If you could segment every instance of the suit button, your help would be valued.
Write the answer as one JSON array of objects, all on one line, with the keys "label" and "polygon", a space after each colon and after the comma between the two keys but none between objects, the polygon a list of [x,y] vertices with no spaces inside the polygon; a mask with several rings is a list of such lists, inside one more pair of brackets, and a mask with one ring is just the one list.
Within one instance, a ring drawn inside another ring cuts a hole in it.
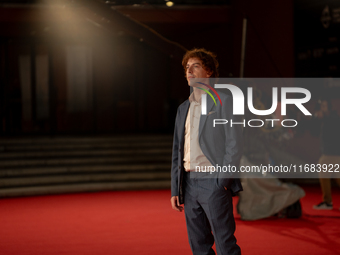
[{"label": "suit button", "polygon": [[178,169],[182,168],[180,167],[179,165]]}]

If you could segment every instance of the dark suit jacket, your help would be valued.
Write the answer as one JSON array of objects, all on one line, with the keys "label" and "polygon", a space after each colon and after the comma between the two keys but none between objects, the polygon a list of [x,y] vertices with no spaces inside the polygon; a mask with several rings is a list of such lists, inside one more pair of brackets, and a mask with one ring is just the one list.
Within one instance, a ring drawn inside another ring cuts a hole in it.
[{"label": "dark suit jacket", "polygon": [[[240,159],[242,155],[243,141],[242,137],[243,125],[237,124],[230,128],[230,119],[234,122],[242,122],[241,116],[233,116],[233,111],[232,96],[218,92],[222,102],[222,107],[215,94],[214,96],[217,103],[216,107],[210,96],[207,96],[207,115],[201,115],[199,129],[199,142],[202,152],[206,156],[213,166],[227,166],[229,165],[238,167]],[[174,132],[172,158],[171,181],[171,196],[179,196],[179,202],[183,204],[183,187],[182,185],[184,169],[183,165],[184,151],[184,144],[185,126],[186,118],[190,104],[189,100],[187,100],[178,107]],[[224,173],[219,172],[216,179],[217,185],[226,187],[234,194],[242,190],[241,184],[239,178],[230,178],[234,175],[228,172]],[[229,122],[224,125],[217,125],[213,127],[213,119],[225,119]]]}]

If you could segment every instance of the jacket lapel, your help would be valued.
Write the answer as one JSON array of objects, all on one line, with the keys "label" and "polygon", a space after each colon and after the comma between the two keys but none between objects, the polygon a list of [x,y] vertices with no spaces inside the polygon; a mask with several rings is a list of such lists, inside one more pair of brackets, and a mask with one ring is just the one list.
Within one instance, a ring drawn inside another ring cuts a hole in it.
[{"label": "jacket lapel", "polygon": [[183,106],[184,111],[183,112],[180,117],[181,117],[180,121],[181,125],[179,137],[180,137],[180,142],[182,143],[184,140],[185,128],[186,118],[188,113],[189,107],[190,105],[189,100],[186,100]]},{"label": "jacket lapel", "polygon": [[[202,115],[200,116],[199,133],[199,137],[200,137],[205,124],[209,113],[212,109],[214,107],[214,103],[212,99],[207,94],[207,115]],[[213,95],[215,99],[216,101],[216,99],[215,95]]]}]

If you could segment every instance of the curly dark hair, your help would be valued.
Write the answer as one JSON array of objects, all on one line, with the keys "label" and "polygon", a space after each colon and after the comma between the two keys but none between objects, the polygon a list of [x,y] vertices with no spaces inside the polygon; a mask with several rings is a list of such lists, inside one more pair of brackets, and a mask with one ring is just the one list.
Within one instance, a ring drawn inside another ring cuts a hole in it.
[{"label": "curly dark hair", "polygon": [[210,77],[217,77],[219,76],[218,69],[219,64],[216,57],[216,54],[213,53],[204,49],[205,48],[195,48],[187,52],[183,57],[182,64],[185,74],[186,72],[186,67],[187,63],[190,58],[197,58],[201,60],[203,65],[203,68],[207,71],[212,73]]}]

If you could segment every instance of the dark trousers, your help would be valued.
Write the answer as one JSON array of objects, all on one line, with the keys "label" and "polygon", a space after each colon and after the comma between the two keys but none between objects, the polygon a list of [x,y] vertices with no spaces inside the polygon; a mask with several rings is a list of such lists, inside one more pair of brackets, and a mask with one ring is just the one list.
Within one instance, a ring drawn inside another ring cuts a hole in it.
[{"label": "dark trousers", "polygon": [[202,178],[202,173],[192,173],[184,173],[184,207],[189,241],[193,255],[205,255],[216,254],[212,248],[215,240],[217,253],[219,255],[240,255],[241,253],[240,247],[236,243],[236,239],[234,235],[235,229],[235,222],[233,214],[232,196],[230,191],[218,186],[216,178]]}]

